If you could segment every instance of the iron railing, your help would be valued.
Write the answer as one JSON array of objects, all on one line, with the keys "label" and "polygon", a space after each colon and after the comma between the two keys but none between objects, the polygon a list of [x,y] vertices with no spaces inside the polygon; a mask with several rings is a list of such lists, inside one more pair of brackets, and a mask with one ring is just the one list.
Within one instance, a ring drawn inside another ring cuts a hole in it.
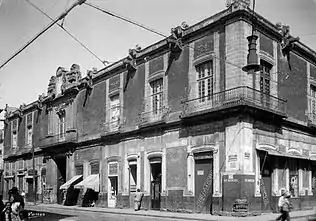
[{"label": "iron railing", "polygon": [[39,146],[42,148],[50,147],[51,146],[56,146],[65,143],[73,143],[77,142],[78,137],[76,129],[71,131],[68,131],[64,133],[52,135],[48,135],[44,138],[40,139]]},{"label": "iron railing", "polygon": [[162,107],[162,108],[155,110],[148,111],[140,113],[139,118],[139,125],[145,125],[143,124],[153,123],[164,120],[168,113],[169,113],[169,109],[166,107]]},{"label": "iron railing", "polygon": [[109,133],[110,132],[115,132],[120,130],[121,123],[120,125],[120,119],[116,119],[118,120],[112,120],[108,122],[105,123],[105,132]]},{"label": "iron railing", "polygon": [[182,117],[189,116],[198,112],[209,111],[215,111],[232,107],[243,105],[251,106],[257,108],[285,116],[286,114],[286,101],[284,100],[268,94],[266,94],[258,90],[245,86],[241,86],[207,96],[196,98],[182,102],[183,106],[182,113]]}]

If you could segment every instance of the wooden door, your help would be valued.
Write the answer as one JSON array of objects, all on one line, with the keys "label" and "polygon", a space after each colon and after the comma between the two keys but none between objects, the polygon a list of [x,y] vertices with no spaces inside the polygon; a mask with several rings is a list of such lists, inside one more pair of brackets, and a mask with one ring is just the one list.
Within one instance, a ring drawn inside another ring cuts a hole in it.
[{"label": "wooden door", "polygon": [[151,184],[151,208],[154,210],[160,210],[160,199],[161,201],[160,197],[161,187],[161,181],[159,180],[155,180],[157,181],[152,181]]},{"label": "wooden door", "polygon": [[212,167],[213,167],[211,159],[205,159],[201,160],[196,160],[195,163],[195,211],[199,213],[210,213],[212,208],[211,209],[212,204],[213,180],[213,171]]},{"label": "wooden door", "polygon": [[262,210],[265,211],[270,211],[272,210],[271,203],[271,187],[272,189],[271,180],[271,176],[262,176],[261,183],[261,190],[262,206]]}]

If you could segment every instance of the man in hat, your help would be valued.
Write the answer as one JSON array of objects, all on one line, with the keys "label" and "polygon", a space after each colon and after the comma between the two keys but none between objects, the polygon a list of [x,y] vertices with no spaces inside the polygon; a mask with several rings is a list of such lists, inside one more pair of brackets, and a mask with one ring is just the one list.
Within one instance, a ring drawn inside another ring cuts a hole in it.
[{"label": "man in hat", "polygon": [[284,216],[283,206],[286,193],[285,189],[282,189],[281,191],[281,195],[278,202],[278,207],[281,214],[276,220],[281,220]]},{"label": "man in hat", "polygon": [[11,208],[12,208],[12,212],[16,219],[18,220],[18,216],[22,221],[24,218],[24,209],[25,205],[23,197],[19,194],[19,192],[18,188],[14,187],[9,191],[10,201],[12,205]]}]

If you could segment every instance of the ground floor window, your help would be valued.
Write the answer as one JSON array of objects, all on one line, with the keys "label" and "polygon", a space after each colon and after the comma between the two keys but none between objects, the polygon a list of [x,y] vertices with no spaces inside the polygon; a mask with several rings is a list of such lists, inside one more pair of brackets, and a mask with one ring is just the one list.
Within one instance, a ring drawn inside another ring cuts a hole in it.
[{"label": "ground floor window", "polygon": [[137,186],[137,160],[133,160],[129,161],[129,172],[130,176],[129,178],[130,188],[130,192],[136,192]]}]

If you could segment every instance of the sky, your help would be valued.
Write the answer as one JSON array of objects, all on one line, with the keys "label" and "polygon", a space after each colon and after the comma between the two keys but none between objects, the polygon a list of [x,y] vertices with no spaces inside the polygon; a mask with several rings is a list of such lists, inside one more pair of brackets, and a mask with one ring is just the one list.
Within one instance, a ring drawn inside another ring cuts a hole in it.
[{"label": "sky", "polygon": [[[4,67],[0,71],[0,108],[4,108],[6,104],[17,107],[24,103],[28,104],[36,100],[40,94],[47,92],[47,88],[50,77],[54,75],[59,66],[69,69],[71,65],[75,63],[81,65],[82,75],[86,76],[86,71],[94,67],[101,69],[104,65],[89,53],[59,27],[55,25]],[[102,60],[113,62],[126,56],[129,48],[134,48],[137,44],[144,48],[162,39],[162,37],[129,24],[98,11],[86,5],[81,5],[72,10],[67,16],[64,23],[65,28],[89,48]],[[184,21],[190,26],[226,8],[226,0],[161,0],[157,1],[149,0],[87,0],[89,2],[155,29],[169,36],[171,28],[179,25]],[[23,45],[52,21],[44,16],[24,0],[0,0],[0,64],[6,60]],[[290,26],[292,35],[300,37],[302,42],[316,51],[316,31],[315,27],[316,19],[316,0],[257,0],[255,11],[274,23],[281,22]],[[76,0],[29,0],[43,10],[51,17],[56,18]]]}]

